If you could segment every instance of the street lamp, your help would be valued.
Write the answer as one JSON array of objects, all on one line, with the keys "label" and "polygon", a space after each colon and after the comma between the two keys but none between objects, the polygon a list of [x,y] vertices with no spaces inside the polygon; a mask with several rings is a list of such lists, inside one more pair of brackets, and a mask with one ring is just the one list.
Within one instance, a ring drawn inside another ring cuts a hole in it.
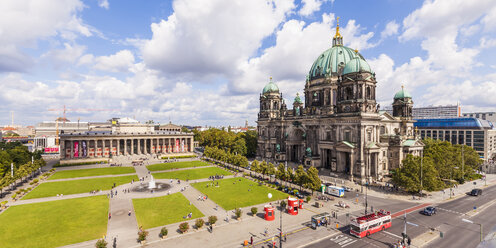
[{"label": "street lamp", "polygon": [[453,181],[452,183],[453,179],[453,173],[454,169],[458,169],[460,167],[453,167],[452,171],[451,169],[450,180],[450,185],[451,183],[450,191],[450,199],[452,198],[453,192]]},{"label": "street lamp", "polygon": [[472,224],[476,224],[480,226],[480,242],[484,241],[483,240],[483,227],[482,223],[476,223],[470,220],[466,219],[462,219],[462,221],[468,223]]},{"label": "street lamp", "polygon": [[[282,228],[282,208],[281,203],[279,207],[280,211],[280,230],[279,228],[280,232],[279,236],[280,242],[280,246],[278,247],[282,248],[282,233],[283,235]],[[270,199],[272,198],[272,194],[270,193],[268,193],[268,198]]]}]

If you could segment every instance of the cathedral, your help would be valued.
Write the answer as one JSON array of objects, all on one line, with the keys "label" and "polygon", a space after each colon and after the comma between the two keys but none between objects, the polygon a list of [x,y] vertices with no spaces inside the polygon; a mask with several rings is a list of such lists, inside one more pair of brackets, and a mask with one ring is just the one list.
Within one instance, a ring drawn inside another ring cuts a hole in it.
[{"label": "cathedral", "polygon": [[393,115],[379,110],[379,105],[376,101],[376,79],[375,74],[361,54],[356,50],[343,46],[343,37],[339,34],[339,22],[332,43],[332,47],[320,54],[312,65],[305,82],[304,91],[304,102],[297,92],[294,99],[292,109],[288,108],[277,85],[270,79],[260,95],[260,109],[257,122],[258,139],[257,158],[275,163],[290,161],[309,167],[326,168],[333,172],[346,175],[350,180],[370,181],[380,180],[392,170],[399,167],[407,154],[422,155],[423,145],[413,128],[412,109],[413,105],[412,96],[403,88],[393,97]]}]

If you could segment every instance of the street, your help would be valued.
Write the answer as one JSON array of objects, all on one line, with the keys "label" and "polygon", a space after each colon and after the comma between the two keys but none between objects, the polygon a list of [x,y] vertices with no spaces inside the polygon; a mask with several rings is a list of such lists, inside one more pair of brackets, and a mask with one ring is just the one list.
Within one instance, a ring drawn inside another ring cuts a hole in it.
[{"label": "street", "polygon": [[[421,209],[416,210],[407,214],[407,221],[418,225],[419,226],[407,225],[407,233],[412,240],[422,234],[429,231],[431,227],[436,229],[435,234],[438,237],[426,246],[429,247],[476,247],[480,241],[479,225],[465,222],[461,219],[466,219],[483,225],[483,237],[496,223],[496,216],[494,216],[496,205],[492,205],[496,196],[496,186],[492,186],[484,189],[483,195],[476,197],[466,195],[462,196],[457,199],[437,205],[437,214],[430,216],[426,216],[419,213]],[[392,227],[384,231],[374,234],[367,238],[358,239],[350,235],[348,228],[332,237],[310,245],[305,247],[390,247],[401,239],[401,234],[404,230],[404,225],[403,214],[401,214],[392,221]],[[392,213],[410,207],[411,205],[395,202],[387,203],[382,200],[382,204],[377,206],[375,209],[384,208]],[[479,213],[472,217],[465,214],[474,210],[474,207],[479,208],[486,205]],[[369,204],[379,199],[369,198]],[[443,232],[443,238],[439,237],[439,230]]]}]

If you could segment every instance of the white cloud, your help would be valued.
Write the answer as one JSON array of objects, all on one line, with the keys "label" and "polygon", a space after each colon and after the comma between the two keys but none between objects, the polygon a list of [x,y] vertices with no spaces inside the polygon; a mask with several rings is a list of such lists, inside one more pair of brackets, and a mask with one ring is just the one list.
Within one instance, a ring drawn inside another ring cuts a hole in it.
[{"label": "white cloud", "polygon": [[388,22],[385,28],[381,33],[381,39],[383,39],[390,36],[394,35],[398,33],[399,25],[395,21],[391,21],[389,22]]},{"label": "white cloud", "polygon": [[287,13],[295,7],[292,1],[275,0],[271,1],[259,0],[248,1],[238,0],[220,0],[210,1],[197,0],[193,1],[174,1],[173,5],[174,13],[166,19],[151,25],[153,36],[151,40],[145,42],[142,50],[144,61],[147,65],[162,72],[187,74],[193,72],[197,75],[201,75],[221,73],[230,74],[238,63],[247,59],[255,53],[260,46],[263,39],[270,35],[285,18]]},{"label": "white cloud", "polygon": [[326,0],[302,0],[303,8],[302,6],[298,13],[302,16],[309,16],[313,14],[315,12],[319,11],[322,4]]},{"label": "white cloud", "polygon": [[64,65],[66,66],[70,66],[74,63],[79,59],[86,49],[86,47],[81,45],[74,44],[72,45],[68,43],[64,43],[64,48],[62,49],[58,49],[52,50],[48,52],[41,56],[50,59],[55,66],[56,67],[60,67]]},{"label": "white cloud", "polygon": [[[132,53],[128,50],[121,50],[115,54],[107,56],[101,56],[94,59],[95,63],[94,68],[102,71],[115,72],[126,72],[130,70],[134,63],[134,57]],[[88,57],[84,60],[89,59]]]},{"label": "white cloud", "polygon": [[4,0],[0,6],[0,43],[0,61],[11,60],[10,66],[0,65],[0,71],[17,71],[22,70],[32,61],[21,50],[26,47],[36,48],[36,42],[40,39],[46,39],[50,37],[59,35],[65,39],[73,39],[78,35],[91,36],[91,28],[84,24],[77,15],[84,7],[83,3],[78,0],[57,0],[53,1],[49,4],[43,1],[33,0],[17,1],[19,0]]},{"label": "white cloud", "polygon": [[109,9],[109,4],[108,0],[98,0],[98,3],[99,7],[106,9]]},{"label": "white cloud", "polygon": [[[305,82],[306,76],[315,59],[323,52],[331,47],[332,43],[331,37],[335,33],[334,24],[334,14],[323,14],[321,22],[314,22],[307,25],[304,21],[290,20],[284,23],[281,29],[276,32],[276,41],[275,45],[264,49],[261,56],[252,58],[241,64],[238,68],[240,73],[234,76],[229,85],[229,90],[238,93],[248,94],[259,93],[268,81],[269,76],[272,76],[282,92],[292,101],[296,92],[302,92]],[[362,34],[360,25],[355,24],[355,20],[349,20],[346,26],[340,28],[340,32],[343,36],[345,46],[362,50],[375,46],[368,41],[375,34],[372,32]]]}]

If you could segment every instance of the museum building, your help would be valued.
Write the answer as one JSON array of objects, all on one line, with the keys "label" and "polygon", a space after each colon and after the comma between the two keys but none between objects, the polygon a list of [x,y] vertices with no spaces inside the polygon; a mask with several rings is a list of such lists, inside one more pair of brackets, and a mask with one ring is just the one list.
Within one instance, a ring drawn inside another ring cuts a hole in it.
[{"label": "museum building", "polygon": [[311,166],[327,168],[334,172],[344,174],[352,180],[358,178],[362,181],[381,179],[393,169],[398,168],[408,153],[417,156],[422,154],[424,144],[414,131],[414,121],[412,117],[413,100],[411,96],[403,87],[394,97],[392,115],[384,111],[379,111],[379,105],[376,101],[376,77],[369,65],[359,52],[343,45],[343,37],[339,34],[339,22],[331,47],[318,56],[311,67],[304,85],[304,102],[297,93],[294,99],[292,109],[288,108],[277,85],[271,79],[260,95],[260,109],[257,122],[258,139],[257,158],[275,163],[289,161]]}]

